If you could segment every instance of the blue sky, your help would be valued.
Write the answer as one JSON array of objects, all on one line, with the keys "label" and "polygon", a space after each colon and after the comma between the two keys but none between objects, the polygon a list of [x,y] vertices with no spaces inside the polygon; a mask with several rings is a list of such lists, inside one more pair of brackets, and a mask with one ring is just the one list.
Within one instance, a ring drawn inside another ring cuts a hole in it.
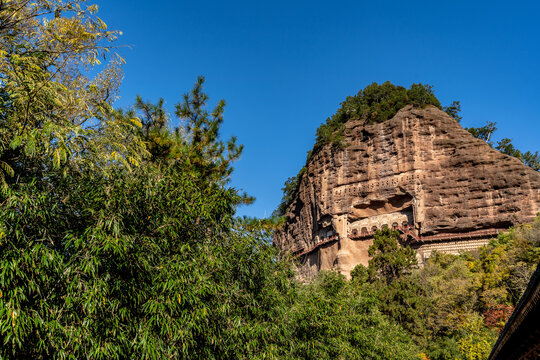
[{"label": "blue sky", "polygon": [[235,166],[232,185],[258,198],[253,205],[240,208],[237,214],[261,217],[270,215],[281,199],[281,187],[287,178],[296,174],[305,162],[306,153],[313,145],[316,128],[337,110],[341,101],[373,82],[389,81],[407,87],[416,82],[431,84],[444,106],[458,99],[462,105],[463,126],[482,126],[487,121],[496,121],[499,129],[493,138],[509,137],[520,150],[540,150],[540,27],[538,23],[540,3],[536,1],[278,1],[199,1],[97,0],[100,10],[98,15],[112,28],[123,31],[118,44],[130,46],[118,50],[127,62],[118,106],[130,106],[138,93],[152,102],[163,96],[170,111],[200,74],[207,78],[206,91],[214,101],[222,98],[227,101],[222,138],[236,135],[245,148],[242,158]]}]

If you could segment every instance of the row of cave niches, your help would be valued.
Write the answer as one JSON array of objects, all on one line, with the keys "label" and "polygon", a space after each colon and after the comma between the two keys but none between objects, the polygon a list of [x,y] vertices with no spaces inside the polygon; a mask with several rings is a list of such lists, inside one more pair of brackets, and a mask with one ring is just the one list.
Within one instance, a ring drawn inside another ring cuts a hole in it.
[{"label": "row of cave niches", "polygon": [[[309,249],[305,251],[304,248],[297,248],[292,250],[293,254],[297,257],[301,257],[310,253],[320,247],[326,244],[339,240],[339,235],[333,232],[328,232],[326,237],[320,240],[316,239],[314,245]],[[368,239],[373,237],[378,229],[378,226],[372,226],[370,231],[368,231],[367,227],[363,227],[360,233],[354,228],[352,234],[348,235],[349,238],[355,240],[363,240]],[[409,225],[408,221],[404,221],[400,226],[396,221],[392,225],[392,230],[401,232],[400,237],[412,235],[413,226]],[[380,227],[384,229],[388,228],[388,224],[384,224]]]},{"label": "row of cave niches", "polygon": [[[379,228],[374,225],[369,230],[367,227],[363,227],[359,230],[353,228],[349,236],[351,239],[360,238],[372,237]],[[394,231],[404,230],[408,232],[408,231],[412,230],[413,226],[406,221],[405,221],[401,223],[401,225],[396,222],[392,223],[391,229]],[[389,228],[388,224],[384,224],[381,226],[381,230],[387,229]]]}]

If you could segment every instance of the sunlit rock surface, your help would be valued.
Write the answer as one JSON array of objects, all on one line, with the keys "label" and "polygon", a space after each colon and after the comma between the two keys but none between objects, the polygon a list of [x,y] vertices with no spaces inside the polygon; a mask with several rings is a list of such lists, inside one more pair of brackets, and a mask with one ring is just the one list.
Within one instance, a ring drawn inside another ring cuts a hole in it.
[{"label": "sunlit rock surface", "polygon": [[286,213],[288,220],[284,227],[276,233],[274,241],[277,246],[296,255],[300,263],[298,273],[300,278],[309,279],[322,270],[336,269],[348,276],[354,266],[368,263],[368,248],[371,244],[373,231],[384,226],[393,227],[402,233],[402,241],[417,249],[419,261],[423,262],[434,249],[455,253],[476,248],[484,244],[499,231],[515,224],[532,220],[540,208],[540,173],[522,164],[518,159],[502,154],[467,132],[452,118],[435,107],[420,109],[407,106],[386,122],[367,126],[358,120],[349,121],[346,125],[344,149],[328,146],[314,156],[301,180],[298,194]]}]

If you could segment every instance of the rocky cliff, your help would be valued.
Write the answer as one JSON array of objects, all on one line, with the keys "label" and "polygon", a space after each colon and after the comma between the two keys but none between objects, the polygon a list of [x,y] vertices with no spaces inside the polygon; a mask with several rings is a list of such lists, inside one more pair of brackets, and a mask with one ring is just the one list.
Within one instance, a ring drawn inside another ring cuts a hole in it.
[{"label": "rocky cliff", "polygon": [[519,160],[494,150],[483,141],[475,138],[444,112],[432,106],[422,109],[406,106],[391,119],[379,124],[365,125],[361,120],[350,120],[345,125],[344,142],[346,146],[342,149],[328,145],[313,157],[300,181],[299,190],[287,213],[288,220],[282,229],[276,232],[274,241],[278,247],[293,252],[300,260],[299,277],[308,278],[325,269],[337,269],[346,275],[358,264],[368,265],[367,249],[371,245],[373,231],[384,226],[392,227],[402,232],[402,240],[417,249],[420,261],[425,260],[433,249],[454,252],[476,248],[500,231],[514,224],[530,221],[540,209],[540,173],[522,164]]}]

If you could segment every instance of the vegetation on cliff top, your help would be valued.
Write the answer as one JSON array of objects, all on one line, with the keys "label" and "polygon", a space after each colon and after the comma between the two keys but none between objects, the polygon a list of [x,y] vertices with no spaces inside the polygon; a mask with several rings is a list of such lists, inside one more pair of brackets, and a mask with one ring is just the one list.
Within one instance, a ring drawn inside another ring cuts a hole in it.
[{"label": "vegetation on cliff top", "polygon": [[422,108],[431,105],[445,111],[459,121],[460,104],[456,100],[449,106],[443,108],[433,92],[432,86],[424,84],[412,84],[409,89],[394,85],[388,81],[380,85],[374,82],[353,96],[347,97],[335,114],[327,119],[325,123],[321,124],[316,132],[316,139],[313,148],[308,153],[305,165],[296,176],[287,179],[283,188],[283,198],[273,214],[275,216],[282,216],[295,197],[301,179],[309,162],[324,146],[329,144],[338,147],[344,147],[342,140],[346,122],[352,119],[364,120],[366,124],[371,124],[383,122],[393,117],[399,110],[408,105]]},{"label": "vegetation on cliff top", "polygon": [[316,140],[313,149],[308,155],[306,164],[310,161],[311,157],[327,144],[334,144],[342,147],[341,142],[345,123],[352,119],[357,119],[364,120],[367,124],[371,124],[383,122],[391,118],[401,109],[407,105],[411,105],[422,108],[428,105],[433,105],[442,110],[440,102],[435,96],[430,85],[418,84],[412,84],[409,89],[399,86],[394,85],[388,81],[380,85],[374,82],[353,96],[347,97],[335,114],[326,120],[316,131]]}]

